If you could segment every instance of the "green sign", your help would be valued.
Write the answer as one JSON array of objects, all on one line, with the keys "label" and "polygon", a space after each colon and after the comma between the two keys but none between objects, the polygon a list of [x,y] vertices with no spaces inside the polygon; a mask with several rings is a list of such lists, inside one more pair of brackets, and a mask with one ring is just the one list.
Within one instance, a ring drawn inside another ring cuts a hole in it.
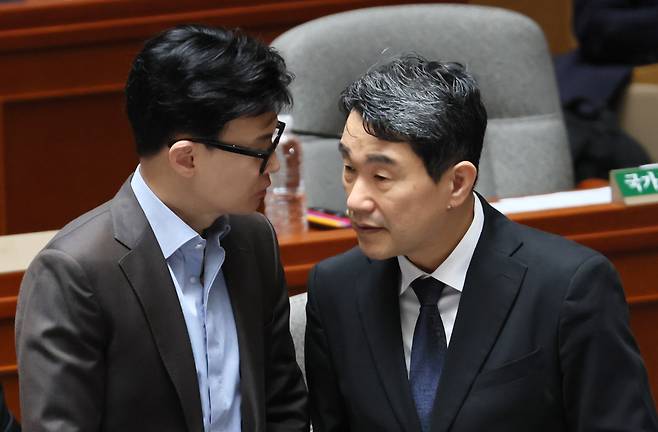
[{"label": "green sign", "polygon": [[658,200],[658,166],[652,165],[653,166],[614,170],[610,172],[610,179],[614,189],[613,195],[627,203],[640,202],[646,202]]}]

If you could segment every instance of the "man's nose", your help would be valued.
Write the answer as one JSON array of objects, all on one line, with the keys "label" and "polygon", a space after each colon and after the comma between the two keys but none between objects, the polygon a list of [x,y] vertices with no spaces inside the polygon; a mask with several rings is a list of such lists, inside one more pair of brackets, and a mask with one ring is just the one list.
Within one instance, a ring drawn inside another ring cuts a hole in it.
[{"label": "man's nose", "polygon": [[358,178],[350,187],[346,187],[347,200],[346,204],[348,209],[357,214],[363,212],[368,213],[374,211],[374,202],[366,184]]}]

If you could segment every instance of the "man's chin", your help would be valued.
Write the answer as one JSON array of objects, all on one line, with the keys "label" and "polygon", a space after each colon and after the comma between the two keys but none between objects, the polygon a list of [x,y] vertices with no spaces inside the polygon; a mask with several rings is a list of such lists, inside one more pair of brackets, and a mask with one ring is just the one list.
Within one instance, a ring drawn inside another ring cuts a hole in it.
[{"label": "man's chin", "polygon": [[256,212],[260,208],[263,203],[262,199],[257,201],[255,199],[253,202],[245,203],[241,205],[234,207],[230,213],[237,215],[247,215]]},{"label": "man's chin", "polygon": [[386,260],[397,255],[387,248],[371,244],[359,240],[359,247],[365,256],[373,260]]}]

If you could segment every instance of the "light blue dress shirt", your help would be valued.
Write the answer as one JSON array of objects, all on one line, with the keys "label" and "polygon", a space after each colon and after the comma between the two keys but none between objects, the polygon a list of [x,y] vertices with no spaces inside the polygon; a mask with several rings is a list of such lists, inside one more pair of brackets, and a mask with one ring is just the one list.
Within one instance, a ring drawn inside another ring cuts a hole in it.
[{"label": "light blue dress shirt", "polygon": [[131,187],[154,233],[170,271],[184,317],[194,357],[202,406],[205,432],[241,432],[241,420],[240,407],[241,403],[238,342],[234,317],[224,277],[221,268],[225,258],[225,251],[221,245],[221,240],[231,228],[225,223],[219,223],[219,228],[208,233],[207,240],[203,238],[173,212],[155,195],[142,178],[138,165],[131,181]]}]

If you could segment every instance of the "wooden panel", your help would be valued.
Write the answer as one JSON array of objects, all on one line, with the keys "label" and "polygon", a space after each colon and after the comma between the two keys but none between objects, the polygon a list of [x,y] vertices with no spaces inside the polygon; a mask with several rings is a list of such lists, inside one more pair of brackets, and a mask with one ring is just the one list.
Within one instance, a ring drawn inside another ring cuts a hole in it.
[{"label": "wooden panel", "polygon": [[654,84],[658,84],[658,64],[649,65],[635,68],[633,74],[633,82]]},{"label": "wooden panel", "polygon": [[6,175],[5,171],[6,161],[4,146],[4,133],[5,125],[3,120],[4,118],[4,105],[2,100],[0,97],[0,235],[7,233],[5,216],[7,208],[6,192],[6,187],[5,183]]},{"label": "wooden panel", "polygon": [[122,87],[128,75],[132,59],[140,49],[141,39],[127,42],[90,45],[57,47],[48,49],[28,50],[3,53],[0,57],[0,94],[4,98],[32,96],[41,95],[48,97],[45,93],[52,92],[63,94],[76,89],[112,85],[118,88]]},{"label": "wooden panel", "polygon": [[5,126],[5,156],[9,162],[5,167],[5,193],[8,205],[5,211],[5,226],[8,233],[16,233],[56,229],[77,216],[111,198],[137,164],[133,143],[123,111],[123,95],[121,89],[101,88],[76,93],[71,91],[60,96],[44,94],[6,103],[2,120]]},{"label": "wooden panel", "polygon": [[[286,29],[314,18],[346,10],[383,5],[413,3],[432,3],[436,1],[426,0],[407,1],[403,0],[341,0],[253,1],[226,1],[219,2],[210,0],[172,3],[171,1],[145,0],[130,1],[124,0],[110,0],[91,2],[77,0],[69,2],[62,1],[55,6],[46,6],[39,8],[30,8],[21,3],[12,8],[0,8],[0,39],[4,41],[0,48],[0,52],[7,51],[87,43],[95,44],[111,41],[143,39],[163,29],[180,23],[191,22],[242,28],[267,40]],[[40,13],[46,15],[43,22],[39,18]]]},{"label": "wooden panel", "polygon": [[0,30],[13,30],[49,26],[85,23],[91,20],[107,20],[144,17],[155,14],[174,14],[209,8],[234,8],[238,6],[251,6],[270,3],[281,3],[277,0],[187,0],[183,2],[176,0],[85,0],[23,0],[4,3],[0,3]]},{"label": "wooden panel", "polygon": [[0,4],[0,235],[60,228],[64,223],[110,197],[136,164],[131,136],[120,95],[132,60],[145,39],[164,29],[180,23],[194,22],[240,28],[267,41],[289,28],[323,15],[361,7],[431,1],[357,0],[307,0],[287,1],[265,0],[192,0],[184,2],[168,0],[26,0],[20,2]]},{"label": "wooden panel", "polygon": [[[17,271],[19,272],[4,273],[0,273],[0,320],[14,319],[13,318],[15,314],[16,302],[16,297],[18,293],[18,289],[23,276],[23,271]],[[7,344],[0,344],[0,350],[6,348]],[[4,354],[0,352],[0,359],[4,358]],[[3,364],[0,361],[0,366]]]},{"label": "wooden panel", "polygon": [[647,369],[650,385],[656,402],[658,405],[658,334],[657,326],[658,316],[658,298],[655,298],[651,301],[632,305],[630,309],[630,320],[632,328],[640,349],[640,351]]},{"label": "wooden panel", "polygon": [[[16,357],[14,344],[7,344],[0,352],[0,367],[11,367],[15,366]],[[13,341],[14,337],[14,320],[12,316],[11,318],[4,318],[0,319],[0,340],[5,341]],[[15,297],[12,302],[15,310]],[[1,302],[5,299],[0,299]]]},{"label": "wooden panel", "polygon": [[12,413],[16,418],[20,419],[20,411],[19,396],[18,379],[15,367],[6,368],[0,367],[0,381],[2,384],[5,395],[5,398],[7,405]]},{"label": "wooden panel", "polygon": [[516,11],[529,17],[539,24],[543,31],[547,40],[550,50],[554,54],[560,54],[568,51],[576,46],[576,41],[572,34],[571,23],[571,0],[536,0],[532,1],[522,0],[472,0],[468,3],[499,7]]},{"label": "wooden panel", "polygon": [[16,366],[16,361],[14,337],[14,318],[16,307],[16,300],[17,290],[22,277],[22,272],[8,273],[0,274],[0,383],[2,383],[7,403],[10,409],[16,416],[20,415],[18,396],[18,382]]}]

